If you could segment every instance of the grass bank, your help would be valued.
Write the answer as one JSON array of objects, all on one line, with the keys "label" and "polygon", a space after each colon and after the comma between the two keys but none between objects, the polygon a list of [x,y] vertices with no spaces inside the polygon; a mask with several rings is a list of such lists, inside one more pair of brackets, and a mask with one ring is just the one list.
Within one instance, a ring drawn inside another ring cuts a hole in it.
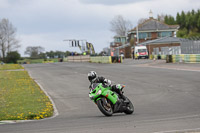
[{"label": "grass bank", "polygon": [[29,59],[19,60],[17,61],[19,65],[20,64],[30,64],[43,63],[50,63],[59,62],[59,59],[57,58],[53,59],[47,59],[45,62],[44,59]]},{"label": "grass bank", "polygon": [[21,65],[17,64],[3,64],[5,65],[0,65],[0,70],[9,70],[20,69],[24,69]]},{"label": "grass bank", "polygon": [[49,99],[36,83],[35,83],[33,79],[30,78],[27,71],[0,71],[0,120],[19,120],[38,119],[42,119],[46,117],[49,117],[53,115],[53,106]]}]

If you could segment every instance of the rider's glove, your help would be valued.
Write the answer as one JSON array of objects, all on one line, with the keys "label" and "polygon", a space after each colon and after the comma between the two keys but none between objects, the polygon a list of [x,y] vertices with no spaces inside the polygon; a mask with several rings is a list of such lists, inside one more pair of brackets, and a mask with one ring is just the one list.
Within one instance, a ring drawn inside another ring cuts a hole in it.
[{"label": "rider's glove", "polygon": [[111,81],[107,79],[106,80],[105,78],[104,83],[109,86],[111,85]]},{"label": "rider's glove", "polygon": [[117,84],[116,87],[116,89],[122,90],[122,86],[119,84]]}]

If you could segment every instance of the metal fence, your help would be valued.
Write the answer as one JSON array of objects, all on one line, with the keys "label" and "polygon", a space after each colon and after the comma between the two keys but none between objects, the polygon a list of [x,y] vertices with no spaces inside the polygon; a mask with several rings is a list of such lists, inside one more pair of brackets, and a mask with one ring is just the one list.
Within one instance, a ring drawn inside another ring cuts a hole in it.
[{"label": "metal fence", "polygon": [[180,39],[181,43],[181,54],[200,54],[200,38],[194,38],[190,39]]},{"label": "metal fence", "polygon": [[200,54],[200,38],[193,38],[195,37],[188,39],[180,39],[180,44],[181,44],[180,46],[168,47],[161,47],[159,51],[159,48],[154,48],[153,51],[153,55],[171,55],[186,54]]},{"label": "metal fence", "polygon": [[176,46],[172,47],[161,47],[161,49],[160,47],[161,51],[159,51],[159,48],[156,48],[153,49],[153,55],[176,55],[181,54],[181,50],[180,46]]}]

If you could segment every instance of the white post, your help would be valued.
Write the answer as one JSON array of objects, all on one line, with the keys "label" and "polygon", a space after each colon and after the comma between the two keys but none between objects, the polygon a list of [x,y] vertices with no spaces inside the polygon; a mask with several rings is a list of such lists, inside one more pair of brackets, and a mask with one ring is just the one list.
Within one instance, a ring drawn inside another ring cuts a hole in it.
[{"label": "white post", "polygon": [[139,39],[138,30],[138,26],[136,27],[137,33],[137,45],[139,43]]}]

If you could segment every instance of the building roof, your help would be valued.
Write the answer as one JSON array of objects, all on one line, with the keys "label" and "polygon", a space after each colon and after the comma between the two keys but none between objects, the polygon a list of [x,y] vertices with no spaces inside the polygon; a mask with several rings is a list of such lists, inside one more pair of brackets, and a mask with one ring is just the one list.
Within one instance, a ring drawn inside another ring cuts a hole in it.
[{"label": "building roof", "polygon": [[120,36],[116,35],[116,36],[113,37],[115,38],[126,38],[126,36]]},{"label": "building roof", "polygon": [[150,45],[159,44],[174,43],[180,43],[181,39],[182,38],[172,37],[164,37],[162,38],[161,38],[153,40],[146,41],[138,44],[139,45],[144,45],[142,46]]},{"label": "building roof", "polygon": [[[151,18],[147,20],[141,24],[138,25],[138,31],[158,31],[169,30],[173,31],[178,29],[179,27],[179,25],[168,25],[162,22],[152,18]],[[130,32],[135,33],[137,29],[137,27],[135,27],[135,28],[129,31]]]}]

